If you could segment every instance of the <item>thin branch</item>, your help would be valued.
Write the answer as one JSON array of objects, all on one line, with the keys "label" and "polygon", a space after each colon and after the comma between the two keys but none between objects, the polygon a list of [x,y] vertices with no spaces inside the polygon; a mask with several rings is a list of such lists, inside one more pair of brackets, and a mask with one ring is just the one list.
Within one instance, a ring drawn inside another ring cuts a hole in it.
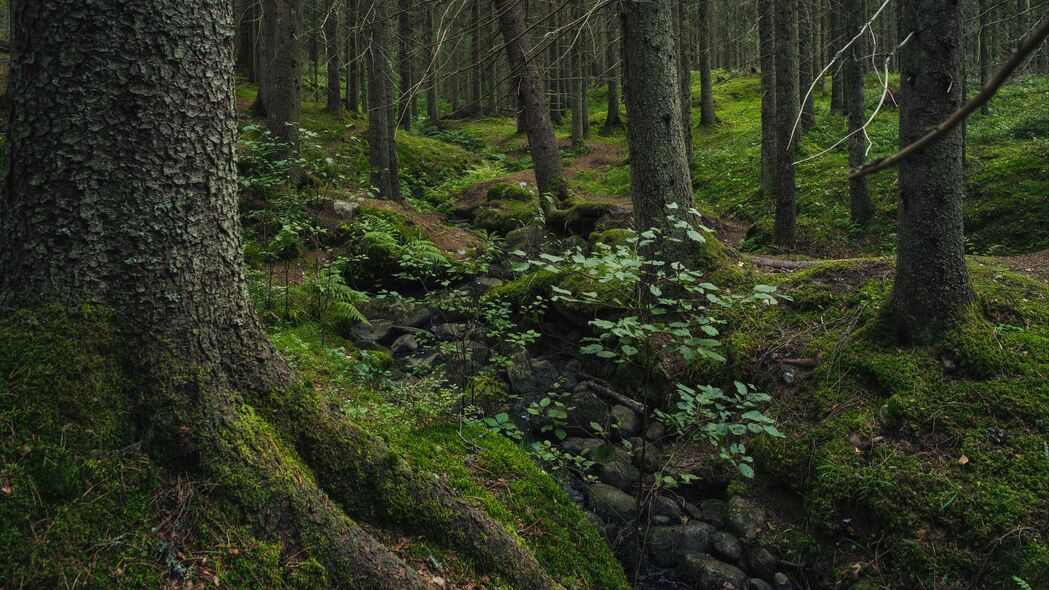
[{"label": "thin branch", "polygon": [[910,156],[942,138],[962,123],[974,112],[989,101],[1018,67],[1034,52],[1049,35],[1049,18],[1033,34],[1027,37],[1017,50],[999,70],[992,81],[976,96],[965,104],[949,118],[923,137],[900,150],[895,155],[877,160],[849,173],[849,178],[858,178],[896,166]]}]

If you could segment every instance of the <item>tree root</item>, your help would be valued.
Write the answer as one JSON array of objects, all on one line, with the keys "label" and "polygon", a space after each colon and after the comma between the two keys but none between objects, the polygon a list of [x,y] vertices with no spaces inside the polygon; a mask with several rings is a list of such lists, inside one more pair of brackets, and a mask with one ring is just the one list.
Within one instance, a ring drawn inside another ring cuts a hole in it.
[{"label": "tree root", "polygon": [[407,564],[392,553],[340,510],[317,485],[274,430],[249,407],[233,404],[233,396],[226,391],[207,395],[200,409],[202,415],[195,437],[204,472],[217,480],[220,487],[243,512],[241,516],[261,529],[278,533],[310,552],[327,570],[329,587],[368,590],[423,590],[429,588],[427,581]]},{"label": "tree root", "polygon": [[416,472],[387,447],[384,442],[360,430],[346,418],[330,408],[311,389],[292,390],[281,394],[275,394],[261,404],[316,475],[318,485],[352,517],[378,525],[391,525],[415,534],[421,534],[465,554],[480,570],[495,573],[522,590],[545,590],[558,587],[548,576],[531,554],[512,534],[477,507],[468,504],[433,475]]}]

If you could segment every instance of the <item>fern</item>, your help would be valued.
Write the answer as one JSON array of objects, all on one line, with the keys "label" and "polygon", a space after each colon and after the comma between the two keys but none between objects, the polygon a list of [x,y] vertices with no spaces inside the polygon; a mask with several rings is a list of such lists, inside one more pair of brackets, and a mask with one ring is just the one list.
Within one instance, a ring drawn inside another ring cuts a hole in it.
[{"label": "fern", "polygon": [[1032,586],[1018,576],[1013,576],[1013,580],[1021,590],[1033,590]]},{"label": "fern", "polygon": [[347,320],[361,322],[367,321],[365,317],[360,311],[358,306],[368,301],[368,295],[362,292],[354,290],[346,284],[340,272],[335,267],[326,267],[308,279],[301,288],[308,299],[310,312],[315,316],[320,317],[328,316],[329,320]]}]

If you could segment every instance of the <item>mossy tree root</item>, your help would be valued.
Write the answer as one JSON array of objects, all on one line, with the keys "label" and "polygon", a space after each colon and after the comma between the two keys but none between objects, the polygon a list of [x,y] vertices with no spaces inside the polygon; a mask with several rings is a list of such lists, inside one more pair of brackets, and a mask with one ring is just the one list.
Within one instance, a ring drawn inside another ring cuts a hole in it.
[{"label": "mossy tree root", "polygon": [[545,590],[558,587],[519,540],[480,509],[467,503],[433,474],[420,473],[405,463],[381,440],[360,430],[346,418],[333,410],[310,389],[293,389],[258,403],[260,408],[265,407],[273,422],[294,445],[299,454],[316,475],[318,485],[352,517],[378,525],[393,526],[431,539],[463,553],[481,570],[496,574],[523,590]]},{"label": "mossy tree root", "polygon": [[424,590],[430,587],[426,580],[348,517],[318,486],[307,469],[298,462],[292,450],[288,449],[277,432],[250,407],[237,403],[235,396],[226,392],[216,392],[205,396],[195,440],[204,472],[214,477],[233,505],[241,509],[243,520],[290,539],[314,557],[327,570],[327,580],[316,580],[316,584],[336,588],[379,590]]}]

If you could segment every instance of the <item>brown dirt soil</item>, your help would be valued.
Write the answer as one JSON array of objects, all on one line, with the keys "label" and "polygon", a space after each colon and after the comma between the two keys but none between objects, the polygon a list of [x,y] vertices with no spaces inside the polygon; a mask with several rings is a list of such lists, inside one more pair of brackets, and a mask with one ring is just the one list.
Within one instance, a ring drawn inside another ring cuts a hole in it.
[{"label": "brown dirt soil", "polygon": [[1028,275],[1040,281],[1049,283],[1049,249],[1034,253],[1009,257],[981,258],[976,259],[982,262],[986,261],[994,264],[998,264],[1017,272]]},{"label": "brown dirt soil", "polygon": [[454,257],[458,257],[460,251],[465,251],[481,245],[482,241],[480,237],[466,229],[448,224],[440,214],[419,211],[402,203],[393,201],[373,199],[362,199],[361,204],[366,207],[393,211],[404,216],[427,233],[430,239],[434,244]]}]

